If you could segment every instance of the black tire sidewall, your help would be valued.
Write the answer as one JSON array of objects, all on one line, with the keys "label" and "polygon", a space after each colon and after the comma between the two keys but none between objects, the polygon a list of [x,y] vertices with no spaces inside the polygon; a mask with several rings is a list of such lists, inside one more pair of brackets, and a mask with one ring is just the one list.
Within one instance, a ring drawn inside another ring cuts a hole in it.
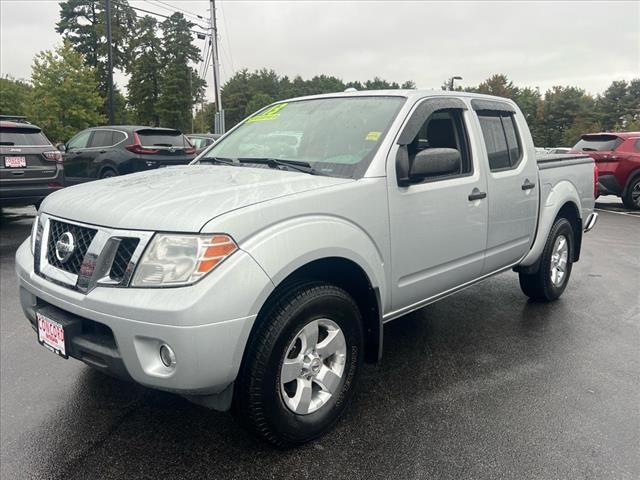
[{"label": "black tire sidewall", "polygon": [[640,183],[640,177],[637,177],[630,182],[623,198],[622,198],[624,206],[632,210],[636,210],[640,209],[637,205],[634,204],[632,196],[633,190],[636,185]]},{"label": "black tire sidewall", "polygon": [[[573,229],[571,224],[566,218],[559,218],[554,224],[552,228],[552,233],[545,248],[540,273],[543,277],[543,284],[545,295],[549,300],[558,298],[564,291],[568,284],[571,275],[574,251],[575,246]],[[567,265],[566,271],[563,283],[559,286],[554,285],[550,277],[551,267],[550,262],[556,240],[560,235],[564,235],[569,245]]]},{"label": "black tire sidewall", "polygon": [[[284,310],[275,309],[275,318],[265,318],[266,321],[276,322],[277,326],[273,341],[257,355],[268,355],[262,375],[252,381],[262,399],[260,407],[264,409],[264,419],[268,426],[268,430],[279,439],[278,444],[286,446],[305,443],[321,435],[335,423],[348,405],[353,395],[354,387],[363,359],[363,337],[360,313],[356,304],[347,293],[336,287],[326,285],[299,290]],[[344,335],[347,347],[345,366],[341,382],[330,400],[317,411],[306,415],[295,414],[286,405],[282,397],[280,382],[281,367],[288,347],[303,327],[311,321],[321,318],[330,319],[340,327]]]}]

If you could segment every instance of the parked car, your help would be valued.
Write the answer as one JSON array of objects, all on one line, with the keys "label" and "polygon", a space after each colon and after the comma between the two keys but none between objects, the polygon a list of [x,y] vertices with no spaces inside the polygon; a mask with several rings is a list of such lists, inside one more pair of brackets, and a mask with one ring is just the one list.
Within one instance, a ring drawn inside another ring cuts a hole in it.
[{"label": "parked car", "polygon": [[573,148],[567,147],[557,147],[555,148],[551,148],[547,149],[547,152],[553,154],[566,154],[571,152]]},{"label": "parked car", "polygon": [[583,135],[578,143],[573,147],[573,151],[586,153],[594,159],[599,172],[599,191],[601,195],[615,195],[621,198],[625,206],[630,209],[640,210],[640,132],[608,132]]},{"label": "parked car", "polygon": [[[538,301],[555,301],[567,287],[574,262],[579,260],[584,233],[594,227],[594,161],[587,155],[537,157],[525,119],[513,101],[470,93],[403,90],[338,93],[290,100],[269,106],[230,131],[192,165],[113,179],[65,190],[46,199],[31,236],[16,252],[16,265],[22,307],[41,343],[59,356],[76,358],[98,369],[151,387],[184,395],[196,403],[222,410],[231,408],[252,431],[273,444],[284,447],[305,443],[329,429],[348,406],[364,360],[377,362],[383,352],[383,325],[492,275],[516,269],[524,294]],[[297,130],[298,148],[292,153],[288,142],[269,142],[269,137]]]},{"label": "parked car", "polygon": [[220,134],[200,133],[188,134],[187,137],[196,148],[198,154],[199,153],[217,141],[221,136]]},{"label": "parked car", "polygon": [[105,178],[174,165],[185,165],[194,159],[197,150],[179,130],[163,128],[154,128],[142,126],[105,126],[83,130],[59,148],[64,152],[64,167],[68,184],[77,184],[92,180]]},{"label": "parked car", "polygon": [[0,121],[0,206],[19,206],[34,205],[38,208],[42,200],[51,193],[64,187],[64,173],[62,165],[62,155],[50,142],[39,127],[22,121],[18,122]]}]

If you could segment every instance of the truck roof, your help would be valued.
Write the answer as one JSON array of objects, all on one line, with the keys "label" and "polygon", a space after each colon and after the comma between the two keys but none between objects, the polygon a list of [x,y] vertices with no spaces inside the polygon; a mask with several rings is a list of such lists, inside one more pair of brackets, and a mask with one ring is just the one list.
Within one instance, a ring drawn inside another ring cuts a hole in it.
[{"label": "truck roof", "polygon": [[[387,90],[376,90],[348,91],[298,97],[294,97],[283,101],[292,101],[297,100],[308,99],[346,97],[369,96],[390,96],[403,97],[416,100],[422,98],[433,96],[434,97],[450,96],[455,97],[480,98],[503,101],[513,103],[513,101],[507,98],[475,93],[456,91],[450,91],[431,89],[391,89]],[[281,103],[282,101],[274,102],[275,103]]]}]

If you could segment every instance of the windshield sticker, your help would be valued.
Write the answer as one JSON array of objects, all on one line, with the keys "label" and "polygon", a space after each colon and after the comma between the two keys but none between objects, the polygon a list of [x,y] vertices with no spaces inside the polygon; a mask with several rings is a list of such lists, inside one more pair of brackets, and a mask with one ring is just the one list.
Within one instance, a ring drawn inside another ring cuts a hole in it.
[{"label": "windshield sticker", "polygon": [[259,121],[275,120],[279,117],[281,110],[285,108],[289,103],[281,103],[274,106],[259,114],[248,119],[247,122],[248,123]]},{"label": "windshield sticker", "polygon": [[381,132],[377,131],[372,131],[368,133],[365,139],[371,141],[376,141],[380,138],[381,134]]}]

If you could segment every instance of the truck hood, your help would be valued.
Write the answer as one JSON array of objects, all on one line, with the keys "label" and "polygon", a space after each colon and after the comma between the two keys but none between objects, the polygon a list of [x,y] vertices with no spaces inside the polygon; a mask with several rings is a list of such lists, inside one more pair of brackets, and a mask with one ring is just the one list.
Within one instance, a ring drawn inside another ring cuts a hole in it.
[{"label": "truck hood", "polygon": [[264,168],[238,167],[219,165],[196,165],[166,168],[106,179],[66,188],[47,197],[40,208],[45,213],[80,222],[114,228],[182,232],[197,232],[210,220],[220,215],[251,205],[285,196],[354,181],[350,179],[311,175],[303,173]]}]

